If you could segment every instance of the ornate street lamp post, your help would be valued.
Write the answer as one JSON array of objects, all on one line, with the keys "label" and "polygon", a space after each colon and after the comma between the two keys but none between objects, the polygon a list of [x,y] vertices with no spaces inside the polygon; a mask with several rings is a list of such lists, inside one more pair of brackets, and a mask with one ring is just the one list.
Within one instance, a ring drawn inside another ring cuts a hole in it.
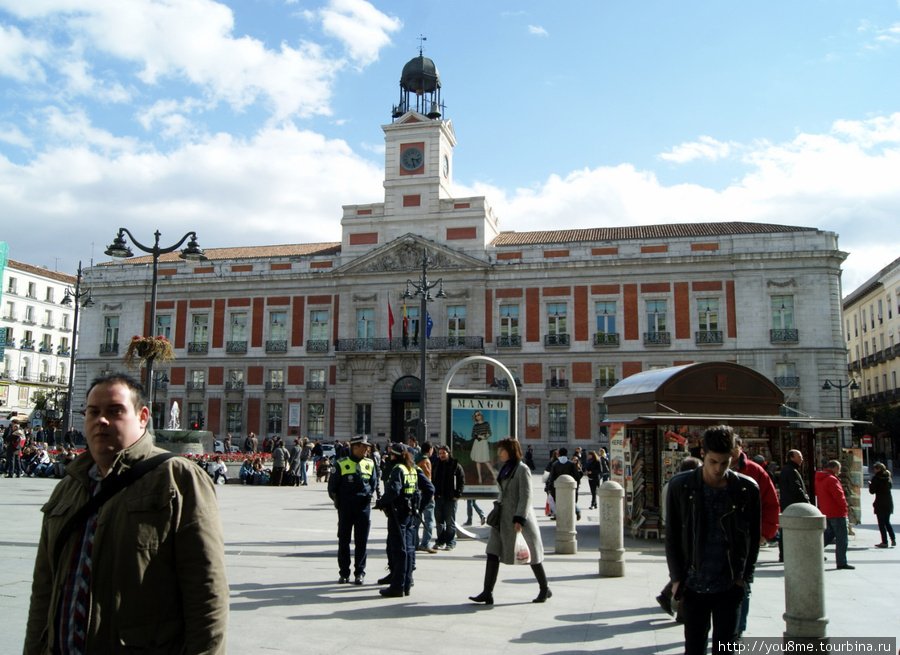
[{"label": "ornate street lamp post", "polygon": [[82,271],[82,264],[79,260],[74,290],[67,286],[61,304],[65,306],[70,306],[74,300],[74,312],[71,349],[64,423],[62,427],[64,439],[72,425],[73,391],[75,372],[79,314],[81,307],[87,308],[94,305],[91,295],[91,289],[81,291]]},{"label": "ornate street lamp post", "polygon": [[[845,389],[858,390],[859,386],[853,378],[848,382],[844,383],[840,382],[833,382],[827,379],[826,379],[822,387],[823,390],[837,389],[839,393],[840,418],[844,419],[843,398]],[[845,426],[841,425],[841,443],[842,447],[850,447],[846,440]]]},{"label": "ornate street lamp post", "polygon": [[[125,228],[119,228],[118,234],[111,245],[106,249],[105,254],[116,259],[122,259],[129,258],[134,256],[125,239],[125,233],[129,236],[133,245],[138,249],[152,255],[152,275],[150,313],[149,318],[151,337],[156,330],[156,304],[158,280],[158,263],[161,255],[173,252],[177,249],[190,237],[188,244],[179,255],[181,259],[191,261],[201,261],[207,259],[204,252],[198,245],[196,233],[192,231],[187,233],[173,245],[168,247],[161,247],[159,242],[161,234],[158,230],[154,233],[155,238],[154,245],[150,247],[144,245],[137,241],[131,232]],[[154,382],[153,373],[154,355],[146,358],[146,384],[152,386]]]},{"label": "ornate street lamp post", "polygon": [[[427,400],[426,385],[426,363],[428,330],[427,325],[427,302],[434,302],[435,298],[446,298],[443,288],[442,278],[430,284],[427,277],[427,250],[423,248],[422,267],[422,274],[418,282],[408,279],[406,289],[402,297],[407,300],[415,296],[420,297],[419,333],[420,357],[420,398],[419,419],[417,433],[418,442],[422,443],[427,440],[427,428],[426,405]],[[431,289],[441,285],[436,296],[432,297]],[[409,291],[412,284],[413,292]]]}]

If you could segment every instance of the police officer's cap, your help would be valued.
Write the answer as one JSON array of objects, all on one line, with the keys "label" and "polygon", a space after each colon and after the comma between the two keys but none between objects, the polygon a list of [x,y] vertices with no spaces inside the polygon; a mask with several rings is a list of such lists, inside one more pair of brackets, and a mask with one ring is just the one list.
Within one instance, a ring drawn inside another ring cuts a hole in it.
[{"label": "police officer's cap", "polygon": [[362,445],[369,446],[372,444],[368,440],[367,435],[358,435],[351,438],[350,443],[351,447],[355,445]]},{"label": "police officer's cap", "polygon": [[395,443],[390,446],[389,451],[392,455],[402,456],[407,449],[405,445],[399,443]]}]

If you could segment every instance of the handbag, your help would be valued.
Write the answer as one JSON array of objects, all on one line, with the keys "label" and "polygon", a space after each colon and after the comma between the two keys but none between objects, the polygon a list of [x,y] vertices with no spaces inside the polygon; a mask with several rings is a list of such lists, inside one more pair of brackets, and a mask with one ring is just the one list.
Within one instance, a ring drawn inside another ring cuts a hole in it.
[{"label": "handbag", "polygon": [[515,558],[515,565],[523,565],[530,564],[531,560],[531,553],[523,535],[521,532],[517,532],[514,548]]},{"label": "handbag", "polygon": [[498,501],[494,501],[493,507],[487,515],[485,520],[487,525],[498,528],[500,527],[501,515],[501,503]]}]

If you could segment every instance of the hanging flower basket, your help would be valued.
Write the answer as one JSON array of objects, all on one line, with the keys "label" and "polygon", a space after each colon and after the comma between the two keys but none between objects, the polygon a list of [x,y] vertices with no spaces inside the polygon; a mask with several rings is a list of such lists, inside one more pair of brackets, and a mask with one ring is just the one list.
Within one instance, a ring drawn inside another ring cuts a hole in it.
[{"label": "hanging flower basket", "polygon": [[[139,370],[150,358],[159,363],[165,363],[175,359],[174,351],[169,340],[162,336],[152,337],[143,337],[136,335],[132,339],[128,346],[123,359],[123,363],[133,370]],[[137,359],[137,365],[134,364]]]}]

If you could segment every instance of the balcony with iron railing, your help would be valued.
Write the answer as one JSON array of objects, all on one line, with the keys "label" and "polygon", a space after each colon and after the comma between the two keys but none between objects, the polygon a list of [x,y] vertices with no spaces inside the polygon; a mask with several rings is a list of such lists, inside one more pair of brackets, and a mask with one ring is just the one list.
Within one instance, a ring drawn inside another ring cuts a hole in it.
[{"label": "balcony with iron railing", "polygon": [[167,380],[159,379],[154,381],[154,389],[158,391],[167,391],[168,389],[169,381]]},{"label": "balcony with iron railing", "polygon": [[16,347],[16,343],[14,339],[12,340],[6,340],[4,344],[6,348],[14,348]]},{"label": "balcony with iron railing", "polygon": [[889,346],[883,350],[883,356],[885,360],[891,360],[895,359],[896,355],[894,348]]},{"label": "balcony with iron railing", "polygon": [[247,353],[248,345],[248,341],[226,341],[226,353],[233,354],[243,354]]},{"label": "balcony with iron railing", "polygon": [[667,346],[671,345],[671,336],[669,331],[661,332],[656,331],[652,332],[648,332],[644,333],[644,346]]},{"label": "balcony with iron railing", "polygon": [[191,392],[200,392],[204,391],[206,386],[205,381],[188,381],[185,386],[186,386],[186,391]]},{"label": "balcony with iron railing", "polygon": [[773,380],[776,385],[781,388],[798,388],[800,385],[800,378],[796,376],[776,376]]},{"label": "balcony with iron railing", "polygon": [[723,345],[723,332],[720,330],[700,330],[695,333],[695,343],[698,345]]},{"label": "balcony with iron railing", "polygon": [[307,340],[306,345],[306,352],[329,352],[329,340],[318,339],[316,340]]},{"label": "balcony with iron railing", "polygon": [[20,348],[23,350],[29,350],[34,351],[35,347],[35,343],[34,340],[28,340],[23,338],[20,343]]},{"label": "balcony with iron railing", "polygon": [[288,348],[286,340],[266,340],[265,351],[268,353],[283,353],[287,352]]},{"label": "balcony with iron railing", "polygon": [[554,334],[544,334],[544,347],[570,347],[570,335],[567,333],[556,333]]},{"label": "balcony with iron railing", "polygon": [[[420,351],[421,343],[418,338],[396,338],[392,339],[382,338],[370,338],[368,339],[340,339],[335,342],[335,351],[344,353],[353,352],[416,351]],[[427,339],[426,348],[431,351],[454,350],[483,351],[483,337],[433,337]]]},{"label": "balcony with iron railing", "polygon": [[0,372],[0,379],[5,380],[15,381],[15,376],[12,371],[6,370]]},{"label": "balcony with iron railing", "polygon": [[617,333],[596,332],[594,336],[594,346],[619,346],[619,334]]},{"label": "balcony with iron railing", "polygon": [[848,365],[848,370],[851,372],[857,372],[861,370],[861,364],[859,360],[855,360]]},{"label": "balcony with iron railing", "polygon": [[57,353],[55,353],[59,356],[67,357],[71,356],[71,352],[70,348],[65,348],[61,346],[57,346]]},{"label": "balcony with iron railing", "polygon": [[799,343],[799,329],[770,329],[770,343]]},{"label": "balcony with iron railing", "polygon": [[284,381],[267,381],[265,384],[266,391],[272,391],[283,392],[285,388]]},{"label": "balcony with iron railing", "polygon": [[47,329],[54,329],[54,325],[52,321],[50,321],[42,323],[41,327]]},{"label": "balcony with iron railing", "polygon": [[569,381],[566,379],[555,379],[551,378],[551,379],[546,380],[546,389],[569,389]]},{"label": "balcony with iron railing", "polygon": [[324,391],[328,388],[326,382],[322,381],[306,381],[306,389],[309,391]]},{"label": "balcony with iron railing", "polygon": [[613,378],[599,378],[595,380],[595,389],[605,389],[610,388],[616,385],[620,380]]},{"label": "balcony with iron railing", "polygon": [[112,342],[110,343],[104,343],[100,344],[99,351],[99,355],[118,355],[119,345],[117,342]]},{"label": "balcony with iron railing", "polygon": [[13,314],[5,314],[2,316],[2,320],[10,322],[16,322],[17,320],[16,316]]},{"label": "balcony with iron railing", "polygon": [[228,392],[244,392],[244,380],[230,380],[226,382],[225,389]]},{"label": "balcony with iron railing", "polygon": [[521,348],[521,336],[516,334],[517,335],[501,335],[496,338],[496,344],[498,348]]},{"label": "balcony with iron railing", "polygon": [[193,341],[188,343],[188,354],[208,354],[209,345],[208,341]]}]

